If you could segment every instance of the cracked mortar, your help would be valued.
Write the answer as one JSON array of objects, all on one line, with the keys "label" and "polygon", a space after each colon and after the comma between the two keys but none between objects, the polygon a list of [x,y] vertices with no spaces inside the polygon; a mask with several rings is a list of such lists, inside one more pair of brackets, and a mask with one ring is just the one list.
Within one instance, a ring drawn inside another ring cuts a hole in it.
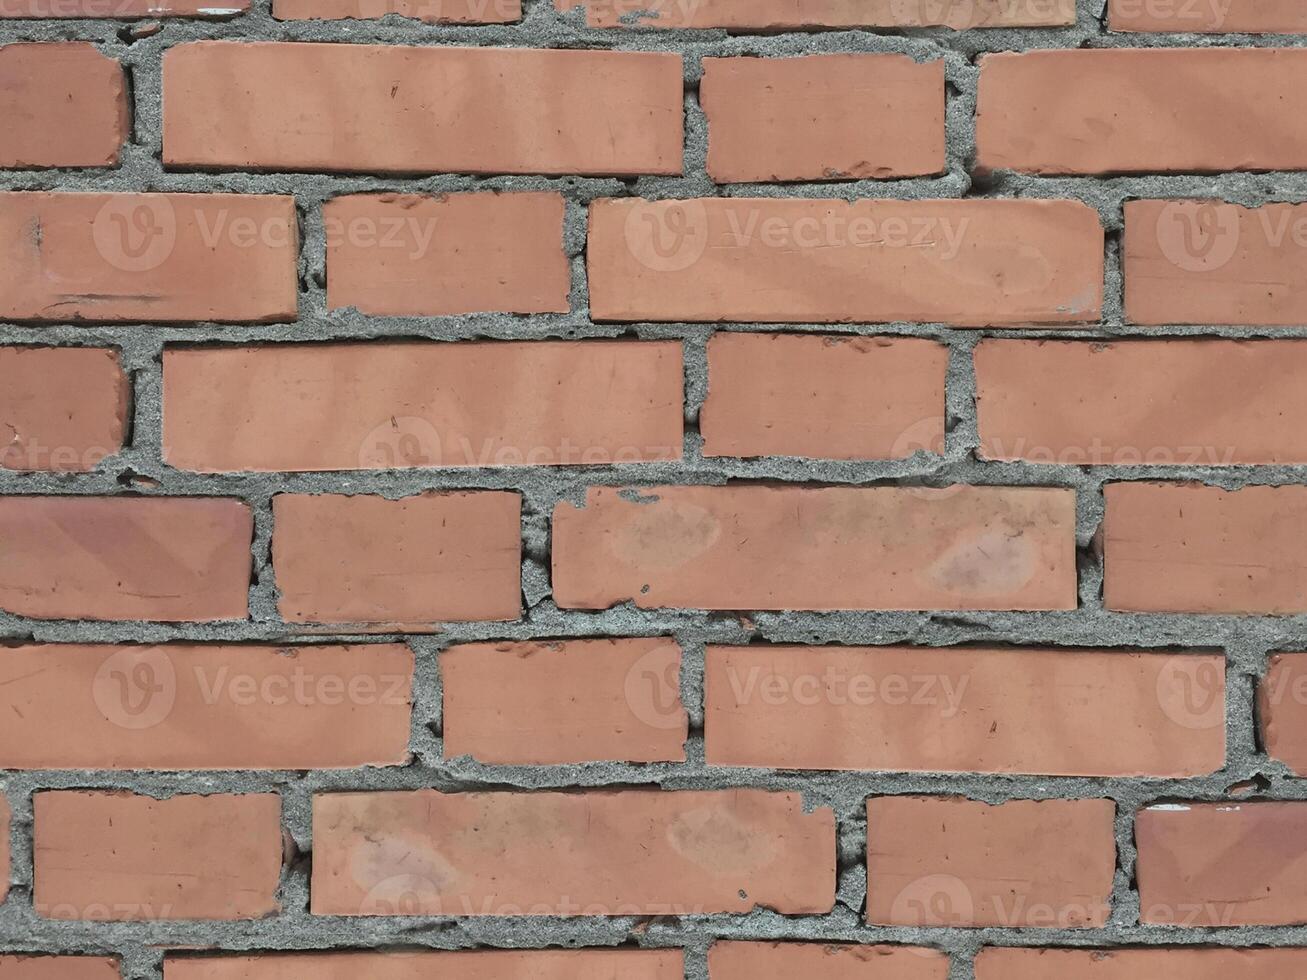
[{"label": "cracked mortar", "polygon": [[[0,638],[12,642],[314,641],[317,634],[279,622],[270,560],[271,496],[278,492],[370,492],[397,498],[428,489],[507,488],[523,492],[525,617],[517,624],[455,623],[432,635],[403,637],[332,627],[321,638],[406,639],[417,653],[412,764],[405,768],[312,772],[185,773],[27,772],[0,776],[14,809],[14,888],[0,911],[0,950],[117,953],[126,979],[157,980],[167,945],[242,950],[628,945],[685,947],[688,980],[706,980],[706,949],[715,937],[922,943],[953,953],[951,980],[972,980],[971,956],[982,945],[1307,944],[1307,927],[1200,929],[1138,925],[1131,826],[1134,810],[1158,799],[1219,799],[1242,783],[1268,799],[1307,799],[1307,786],[1259,753],[1253,719],[1254,686],[1269,651],[1307,649],[1307,617],[1124,615],[1103,610],[1102,569],[1091,543],[1102,517],[1102,485],[1114,479],[1190,479],[1225,487],[1265,483],[1307,483],[1307,467],[1081,467],[979,462],[971,350],[982,336],[1045,337],[1043,330],[959,330],[936,324],[808,325],[591,324],[584,272],[585,206],[598,197],[762,196],[859,198],[1060,197],[1079,199],[1098,210],[1108,232],[1104,318],[1098,326],[1057,331],[1062,337],[1180,336],[1265,337],[1302,336],[1289,328],[1131,327],[1122,318],[1120,259],[1121,202],[1132,197],[1216,197],[1246,205],[1307,199],[1307,174],[1045,178],[1008,174],[970,176],[979,54],[1046,47],[1299,46],[1307,39],[1104,33],[1102,0],[1081,0],[1077,25],[1068,29],[855,31],[729,37],[722,31],[589,30],[579,9],[557,16],[548,0],[527,0],[522,22],[504,27],[437,27],[391,17],[375,22],[276,22],[266,0],[255,0],[252,13],[227,22],[164,21],[158,32],[134,41],[128,25],[86,21],[0,22],[0,41],[84,39],[129,66],[135,103],[134,142],[114,171],[56,170],[0,173],[0,189],[275,193],[296,195],[301,225],[300,318],[294,325],[0,326],[0,343],[118,347],[136,388],[129,448],[86,475],[0,473],[0,493],[235,495],[252,503],[256,518],[250,621],[238,625],[47,622],[0,614]],[[437,176],[417,178],[344,175],[164,172],[161,163],[160,54],[176,43],[207,38],[620,49],[682,52],[686,61],[686,176],[635,179]],[[680,339],[686,354],[687,430],[684,461],[562,470],[510,468],[369,473],[205,475],[176,472],[161,462],[161,348],[170,344],[385,338],[462,339],[618,336]],[[1228,664],[1228,764],[1219,774],[1187,781],[879,773],[796,773],[705,767],[701,734],[703,646],[752,642],[949,645],[971,643],[1225,650]],[[791,917],[760,909],[749,914],[634,919],[486,918],[321,919],[307,914],[311,797],[316,791],[364,789],[525,789],[623,786],[699,789],[751,786],[802,792],[807,806],[833,806],[839,829],[838,901],[830,915]],[[713,613],[621,607],[598,613],[560,611],[550,599],[548,519],[557,501],[580,501],[588,484],[649,488],[665,483],[722,483],[731,479],[869,485],[878,483],[1047,485],[1074,488],[1079,495],[1080,609],[1053,613]],[[91,923],[42,919],[31,908],[31,793],[66,787],[124,788],[143,793],[279,791],[300,857],[283,875],[281,916],[256,923]],[[961,794],[977,800],[1106,797],[1116,799],[1118,860],[1111,920],[1100,930],[919,929],[863,925],[866,796],[910,792]],[[946,62],[948,163],[946,174],[931,179],[717,187],[705,177],[706,122],[696,100],[703,56],[789,56],[817,52],[891,52]],[[438,651],[453,641],[670,634],[684,645],[683,697],[692,722],[686,764],[593,764],[549,767],[495,766],[441,758]],[[929,337],[949,346],[946,454],[891,462],[704,459],[696,425],[707,387],[705,342],[714,329],[803,331]],[[551,189],[568,200],[563,244],[572,262],[572,314],[389,318],[326,310],[323,201],[339,194],[374,191],[432,194],[471,189]]]}]

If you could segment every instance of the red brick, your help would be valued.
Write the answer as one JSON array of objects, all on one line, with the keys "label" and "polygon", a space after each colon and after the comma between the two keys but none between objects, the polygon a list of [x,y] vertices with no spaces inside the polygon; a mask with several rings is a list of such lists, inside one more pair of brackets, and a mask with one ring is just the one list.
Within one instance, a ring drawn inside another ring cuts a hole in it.
[{"label": "red brick", "polygon": [[867,920],[875,924],[936,927],[1101,928],[1108,918],[1116,860],[1114,831],[1115,803],[1107,799],[1029,801],[1015,800],[995,805],[956,797],[893,796],[868,799]]},{"label": "red brick", "polygon": [[283,858],[280,797],[276,794],[195,796],[181,795],[161,800],[119,792],[61,791],[34,795],[34,903],[38,913],[48,918],[95,921],[208,920],[252,919],[270,915],[280,910],[276,896]]},{"label": "red brick", "polygon": [[128,19],[165,16],[206,17],[224,17],[250,10],[250,0],[154,0],[0,0],[0,17],[15,18],[105,18]]},{"label": "red brick", "polygon": [[164,962],[164,980],[302,980],[309,975],[316,980],[428,980],[434,976],[455,976],[462,980],[615,980],[680,980],[683,976],[683,955],[679,949],[622,949],[565,949],[519,950],[481,949],[462,951],[406,950],[402,952],[265,953],[240,956],[167,957]]},{"label": "red brick", "polygon": [[903,338],[878,338],[721,332],[708,341],[709,389],[700,417],[704,456],[784,456],[843,459],[905,458],[920,450],[943,452],[945,387],[949,349],[932,341]]},{"label": "red brick", "polygon": [[844,0],[555,0],[555,7],[561,10],[583,5],[590,27],[642,26],[668,29],[689,28],[723,28],[746,31],[778,32],[799,29],[879,27],[920,27],[945,26],[960,30],[975,27],[1026,26],[1058,26],[1075,24],[1075,0],[961,0],[862,0],[856,4]]},{"label": "red brick", "polygon": [[0,377],[5,378],[0,393],[0,468],[19,470],[82,472],[93,470],[101,460],[118,452],[123,447],[130,394],[129,383],[114,350],[90,348],[0,347]]},{"label": "red brick", "polygon": [[1307,653],[1276,653],[1269,657],[1267,673],[1258,684],[1258,719],[1262,744],[1268,756],[1287,765],[1297,775],[1307,775]]},{"label": "red brick", "polygon": [[369,496],[279,494],[273,498],[273,565],[280,594],[279,611],[288,622],[360,622],[427,623],[449,620],[511,620],[520,617],[521,496],[517,493],[488,491],[460,493],[427,493],[398,500]]},{"label": "red brick", "polygon": [[273,0],[273,16],[285,20],[318,19],[378,18],[391,14],[413,18],[430,23],[509,23],[522,19],[521,0]]},{"label": "red brick", "polygon": [[1150,325],[1181,323],[1205,324],[1296,325],[1307,320],[1307,289],[1301,285],[1307,270],[1307,205],[1269,204],[1254,209],[1212,200],[1142,200],[1125,202],[1124,273],[1126,318],[1132,322]]},{"label": "red brick", "polygon": [[1071,609],[1076,607],[1075,500],[1072,490],[958,486],[946,489],[777,486],[738,484],[718,487],[673,486],[627,491],[612,487],[590,487],[583,507],[560,501],[553,514],[553,596],[560,607],[598,609],[629,601],[643,608],[752,609]]},{"label": "red brick", "polygon": [[1307,415],[1307,395],[1300,382],[1307,370],[1307,343],[1292,341],[1253,342],[1172,338],[1112,343],[985,340],[975,351],[981,455],[986,458],[1077,465],[1242,465],[1307,463],[1307,434],[1294,420]]},{"label": "red brick", "polygon": [[0,126],[6,134],[5,144],[0,147],[0,167],[98,167],[115,165],[129,132],[130,121],[124,72],[120,63],[101,54],[92,43],[16,44],[0,47]]},{"label": "red brick", "polygon": [[1258,33],[1307,33],[1307,10],[1296,0],[1108,0],[1110,30],[1122,32]]},{"label": "red brick", "polygon": [[943,60],[920,63],[904,55],[868,54],[837,54],[790,58],[704,58],[699,98],[709,124],[708,173],[716,182],[821,180],[902,177],[940,174],[945,168],[945,81]]},{"label": "red brick", "polygon": [[552,764],[612,760],[639,762],[684,761],[688,722],[680,697],[681,649],[673,639],[655,638],[464,644],[444,650],[439,656],[443,689],[443,741],[445,757],[469,755],[483,762],[502,764]]},{"label": "red brick", "polygon": [[806,814],[799,794],[740,789],[724,791],[624,791],[445,794],[433,791],[320,795],[314,799],[312,909],[316,915],[642,915],[744,912],[762,905],[784,914],[826,913],[833,909],[836,853],[833,812],[823,807]]},{"label": "red brick", "polygon": [[328,171],[596,174],[601,175],[680,174],[682,166],[683,77],[680,55],[665,53],[330,44],[204,42],[173,46],[163,55],[164,120],[163,149],[166,165]]},{"label": "red brick", "polygon": [[819,977],[823,980],[948,980],[949,959],[946,953],[922,947],[884,945],[836,945],[825,943],[717,941],[708,950],[709,980],[790,980],[802,976]]},{"label": "red brick", "polygon": [[680,341],[586,341],[340,344],[171,349],[164,353],[164,459],[173,467],[206,472],[566,465],[680,459],[683,439],[682,352]]},{"label": "red brick", "polygon": [[[10,848],[11,816],[11,809],[7,799],[2,791],[0,791],[0,903],[5,902],[10,886],[11,862]],[[4,959],[0,958],[0,977],[5,976],[5,964]]]},{"label": "red brick", "polygon": [[29,956],[21,955],[0,955],[0,980],[122,980],[118,960],[108,957],[72,956]]},{"label": "red brick", "polygon": [[1307,486],[1254,486],[1232,491],[1192,484],[1115,483],[1105,486],[1106,510],[1102,531],[1104,552],[1104,602],[1108,609],[1136,612],[1283,614],[1307,611],[1307,574],[1300,557],[1307,545]]},{"label": "red brick", "polygon": [[1092,949],[983,948],[975,960],[976,980],[1046,980],[1051,977],[1067,980],[1229,980],[1233,978],[1255,977],[1259,980],[1298,980],[1307,966],[1307,949],[1283,948],[1222,949],[1190,947]]},{"label": "red brick", "polygon": [[20,646],[6,650],[0,660],[0,687],[11,710],[0,712],[0,769],[115,769],[176,770],[199,769],[314,769],[403,764],[408,761],[413,654],[403,645],[273,647],[236,645],[89,646],[52,644]]},{"label": "red brick", "polygon": [[1050,174],[1099,174],[1145,172],[1218,172],[1228,170],[1290,170],[1307,168],[1307,117],[1296,110],[1297,95],[1307,84],[1307,50],[1207,48],[1203,49],[1133,49],[1057,50],[982,55],[976,120],[977,164],[983,170],[998,169]]},{"label": "red brick", "polygon": [[8,496],[0,498],[0,548],[6,555],[0,566],[0,609],[22,616],[47,619],[148,620],[171,622],[246,619],[251,568],[252,515],[248,505],[233,499],[193,497]]},{"label": "red brick", "polygon": [[1145,808],[1136,814],[1135,839],[1138,855],[1136,866],[1141,923],[1189,927],[1302,924],[1307,921],[1307,880],[1303,874],[1302,840],[1307,831],[1307,804],[1291,802],[1225,802],[1219,803],[1163,804]]},{"label": "red brick", "polygon": [[710,765],[797,769],[1015,773],[1037,775],[1187,777],[1217,772],[1225,763],[1224,662],[1221,654],[1171,654],[1041,648],[805,647],[769,646],[708,647],[705,666],[705,753]]},{"label": "red brick", "polygon": [[658,201],[626,198],[598,200],[591,205],[588,257],[592,317],[610,321],[871,322],[920,321],[972,326],[1087,322],[1099,320],[1103,277],[1103,232],[1097,215],[1080,202],[1043,200],[900,201],[723,198]]},{"label": "red brick", "polygon": [[550,192],[495,193],[485,192],[429,197],[410,195],[353,195],[331,199],[323,207],[327,238],[327,292],[329,308],[354,307],[368,314],[430,316],[492,311],[523,313],[568,312],[571,268],[562,246],[564,203],[561,195]]},{"label": "red brick", "polygon": [[10,272],[0,284],[0,318],[42,322],[291,321],[297,316],[298,227],[291,197],[224,194],[107,194],[16,192],[0,194],[0,254]]}]

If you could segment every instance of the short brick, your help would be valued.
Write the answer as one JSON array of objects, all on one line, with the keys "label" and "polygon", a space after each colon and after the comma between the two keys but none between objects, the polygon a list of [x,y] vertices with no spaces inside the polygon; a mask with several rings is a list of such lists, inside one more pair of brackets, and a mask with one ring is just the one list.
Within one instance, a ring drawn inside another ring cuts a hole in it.
[{"label": "short brick", "polygon": [[1307,833],[1307,802],[1225,802],[1219,803],[1161,804],[1140,810],[1135,819],[1136,867],[1141,923],[1193,927],[1261,925],[1296,925],[1307,922],[1307,882],[1302,873],[1302,841]]},{"label": "short brick", "polygon": [[0,769],[196,770],[201,769],[323,769],[405,764],[408,760],[413,654],[404,645],[322,646],[171,645],[151,646],[49,644],[9,648],[0,659],[0,687],[9,710],[0,712]]},{"label": "short brick", "polygon": [[1075,492],[1061,489],[956,486],[948,489],[775,486],[739,484],[719,487],[669,486],[627,491],[612,487],[590,487],[583,507],[564,500],[554,510],[552,555],[554,599],[563,608],[603,609],[628,600],[643,608],[671,607],[740,610],[937,609],[1071,609],[1076,607]]},{"label": "short brick", "polygon": [[1300,381],[1307,372],[1307,343],[1296,341],[1167,340],[1110,343],[985,340],[976,347],[975,358],[981,453],[984,458],[1067,465],[1262,465],[1307,463],[1307,432],[1294,421],[1307,415],[1307,392]]},{"label": "short brick", "polygon": [[325,623],[371,622],[426,624],[441,621],[518,619],[521,609],[521,496],[515,492],[426,493],[398,500],[369,496],[279,494],[273,498],[274,528],[271,555],[280,596],[278,610],[287,621]]},{"label": "short brick", "polygon": [[116,958],[83,956],[0,955],[0,980],[121,980],[119,962]]},{"label": "short brick", "polygon": [[602,321],[879,322],[942,322],[963,326],[1075,323],[1099,320],[1103,277],[1103,231],[1097,214],[1080,202],[1055,200],[852,201],[762,198],[721,198],[655,201],[622,197],[592,203],[587,256],[592,317]]},{"label": "short brick", "polygon": [[1238,977],[1255,977],[1259,980],[1298,980],[1307,966],[1307,949],[1289,948],[1171,947],[1146,948],[1082,949],[983,948],[975,959],[976,980],[1046,980],[1050,977],[1068,980],[1229,980]]},{"label": "short brick", "polygon": [[337,344],[174,349],[164,351],[164,459],[174,467],[203,472],[389,469],[421,467],[550,466],[680,459],[683,444],[682,351],[680,341],[598,341]]},{"label": "short brick", "polygon": [[593,174],[604,175],[680,174],[682,166],[683,81],[681,56],[666,53],[331,44],[203,42],[170,47],[163,56],[163,151],[165,164],[177,166],[324,171]]},{"label": "short brick", "polygon": [[976,119],[977,164],[981,169],[1053,174],[1085,174],[1291,170],[1307,168],[1307,116],[1295,110],[1296,99],[1307,84],[1307,49],[1198,49],[1126,48],[1057,50],[982,55]]},{"label": "short brick", "polygon": [[112,194],[13,192],[0,194],[0,255],[6,256],[9,271],[0,284],[0,318],[27,321],[169,322],[174,321],[269,322],[293,321],[297,314],[298,227],[292,197],[224,194]]},{"label": "short brick", "polygon": [[64,43],[16,44],[0,47],[0,126],[6,137],[0,148],[0,167],[104,167],[116,164],[131,125],[124,72],[119,62],[100,53],[92,43]]},{"label": "short brick", "polygon": [[960,797],[884,796],[867,800],[867,921],[876,924],[928,927],[1100,928],[1109,917],[1116,858],[1114,831],[1115,805],[1111,799],[1009,801],[995,805]]},{"label": "short brick", "polygon": [[708,340],[708,392],[699,420],[704,456],[784,456],[841,459],[905,458],[920,450],[942,453],[944,440],[945,384],[949,358],[948,348],[932,341],[904,338],[878,338],[721,332]]},{"label": "short brick", "polygon": [[1307,10],[1296,0],[1161,0],[1109,0],[1109,26],[1112,31],[1127,32],[1248,33],[1307,33]]},{"label": "short brick", "polygon": [[688,722],[680,697],[681,648],[672,638],[651,638],[467,644],[450,647],[439,654],[443,694],[443,741],[445,757],[471,756],[486,763],[542,765],[610,760],[637,762],[684,761]]},{"label": "short brick", "polygon": [[225,17],[249,11],[251,0],[154,0],[0,0],[0,18],[95,18],[134,19],[165,16],[200,17]]},{"label": "short brick", "polygon": [[840,945],[812,942],[772,942],[718,941],[709,947],[708,958],[709,980],[794,980],[797,976],[819,977],[823,980],[947,980],[949,973],[949,956],[941,951],[920,947],[889,945]]},{"label": "short brick", "polygon": [[945,2],[941,0],[861,0],[857,4],[842,0],[612,0],[555,0],[556,9],[564,10],[583,5],[590,27],[714,28],[766,32],[828,28],[832,29],[870,27],[899,28],[943,26],[959,30],[977,27],[1025,26],[1062,26],[1076,23],[1075,0],[968,0],[964,2]]},{"label": "short brick", "polygon": [[5,381],[0,390],[0,432],[5,443],[0,450],[0,468],[33,471],[86,472],[94,469],[102,460],[123,448],[131,388],[114,350],[90,348],[0,347],[0,375]]},{"label": "short brick", "polygon": [[34,795],[34,904],[39,915],[52,919],[94,921],[203,920],[253,919],[275,914],[280,907],[276,897],[283,859],[280,798],[277,794],[177,796],[162,800],[120,792],[60,791]]},{"label": "short brick", "polygon": [[314,798],[313,833],[312,912],[317,915],[584,915],[589,916],[674,915],[745,912],[762,905],[784,914],[827,913],[834,905],[836,847],[833,812],[822,807],[806,814],[799,794],[740,789],[724,791],[625,791],[444,794],[431,791],[321,795]]},{"label": "short brick", "polygon": [[1307,653],[1276,653],[1269,657],[1267,673],[1258,684],[1258,719],[1262,744],[1268,756],[1287,765],[1297,775],[1307,775]]},{"label": "short brick", "polygon": [[283,20],[367,18],[378,18],[391,14],[413,18],[429,23],[458,23],[462,24],[509,23],[520,20],[522,15],[521,0],[273,0],[273,16]]},{"label": "short brick", "polygon": [[920,63],[904,55],[866,54],[839,54],[789,58],[704,58],[699,98],[709,124],[708,174],[717,182],[822,180],[904,177],[940,174],[945,168],[945,85],[943,60]]},{"label": "short brick", "polygon": [[1103,777],[1186,777],[1214,773],[1225,764],[1225,675],[1222,654],[1170,654],[1034,648],[815,647],[761,646],[709,646],[706,653],[704,711],[705,751],[708,764],[786,769],[826,769],[925,772],[980,772]]},{"label": "short brick", "polygon": [[1307,612],[1307,570],[1300,558],[1307,545],[1307,486],[1252,486],[1232,491],[1194,484],[1112,483],[1105,487],[1106,509],[1102,532],[1104,556],[1104,602],[1108,609],[1133,612],[1176,612],[1269,615]]},{"label": "short brick", "polygon": [[191,621],[240,620],[247,618],[251,567],[252,515],[249,506],[235,499],[191,497],[0,496],[0,550],[6,557],[0,564],[0,609],[22,616],[47,619]]}]

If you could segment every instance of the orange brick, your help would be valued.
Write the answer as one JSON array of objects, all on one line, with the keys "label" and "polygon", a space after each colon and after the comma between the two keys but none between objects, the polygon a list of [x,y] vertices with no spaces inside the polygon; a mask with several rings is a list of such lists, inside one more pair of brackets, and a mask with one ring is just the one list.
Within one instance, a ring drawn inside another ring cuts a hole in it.
[{"label": "orange brick", "polygon": [[1292,170],[1307,167],[1307,118],[1293,107],[1298,94],[1307,84],[1307,50],[1232,48],[1056,50],[982,55],[976,119],[977,164],[980,168],[1051,174],[1100,174],[1146,172],[1216,172],[1228,170]]},{"label": "orange brick", "polygon": [[203,17],[224,17],[250,10],[250,0],[149,0],[0,0],[0,18],[104,18],[133,19],[164,16]]},{"label": "orange brick", "polygon": [[709,389],[699,418],[705,456],[784,456],[843,459],[905,458],[920,450],[943,452],[945,385],[949,356],[947,347],[931,341],[902,338],[874,338],[722,332],[708,340]]},{"label": "orange brick", "polygon": [[294,320],[297,314],[298,228],[291,197],[224,194],[109,194],[16,192],[0,194],[0,254],[10,272],[0,284],[0,318],[42,322],[93,321],[106,322],[169,321],[277,322]]},{"label": "orange brick", "polygon": [[0,980],[121,980],[119,962],[116,958],[80,956],[0,955]]},{"label": "orange brick", "polygon": [[1068,609],[1076,607],[1075,494],[1068,490],[1036,488],[954,487],[947,489],[774,486],[745,484],[718,487],[668,486],[630,492],[611,487],[590,487],[583,507],[560,501],[553,514],[553,596],[560,607],[598,609],[629,601],[643,608],[678,607],[701,609]]},{"label": "orange brick", "polygon": [[1225,763],[1225,674],[1221,654],[1170,654],[1033,648],[809,647],[768,646],[708,647],[705,665],[705,752],[709,765],[797,769],[1013,773],[1037,775],[1187,777],[1217,772]]},{"label": "orange brick", "polygon": [[638,762],[684,761],[688,722],[680,697],[681,648],[672,639],[656,638],[465,644],[446,649],[439,655],[443,687],[443,736],[445,757],[472,756],[482,762],[502,764],[552,764],[610,760]]},{"label": "orange brick", "polygon": [[1186,946],[1144,948],[1084,949],[984,948],[975,959],[976,980],[1047,980],[1050,976],[1068,980],[1181,980],[1230,980],[1235,977],[1256,977],[1260,980],[1298,980],[1307,964],[1307,949],[1285,948],[1250,948],[1229,949]]},{"label": "orange brick", "polygon": [[599,341],[338,344],[172,349],[164,353],[164,459],[174,467],[205,472],[382,469],[623,463],[681,458],[683,437],[681,342]]},{"label": "orange brick", "polygon": [[1300,382],[1307,369],[1307,343],[1292,341],[1166,340],[1110,343],[985,340],[975,350],[981,455],[985,458],[1076,465],[1255,465],[1307,463],[1307,434],[1293,420],[1307,415],[1307,395]]},{"label": "orange brick", "polygon": [[6,134],[5,144],[0,149],[0,167],[98,167],[115,165],[129,131],[130,121],[125,80],[122,64],[101,54],[92,43],[14,44],[0,48],[0,126]]},{"label": "orange brick", "polygon": [[995,805],[958,797],[891,796],[868,799],[867,920],[876,924],[937,927],[1100,928],[1108,920],[1116,859],[1114,831],[1115,804],[1109,799],[1028,801],[1014,800]]},{"label": "orange brick", "polygon": [[944,26],[960,30],[977,27],[1024,26],[1058,26],[1075,24],[1075,0],[886,0],[862,0],[856,4],[842,0],[634,0],[555,0],[555,6],[561,10],[584,6],[590,27],[719,28],[746,31],[773,32],[804,29],[877,27],[896,28]]},{"label": "orange brick", "polygon": [[201,42],[170,47],[163,57],[164,118],[163,151],[166,165],[333,171],[599,174],[603,175],[680,174],[682,166],[683,79],[680,55],[665,53],[330,44]]},{"label": "orange brick", "polygon": [[521,0],[273,0],[273,16],[285,20],[320,19],[379,18],[391,14],[418,19],[430,23],[509,23],[522,19]]},{"label": "orange brick", "polygon": [[1270,656],[1265,677],[1258,684],[1258,719],[1262,743],[1268,756],[1286,764],[1296,774],[1307,775],[1307,653],[1277,653]]},{"label": "orange brick", "polygon": [[658,201],[626,198],[598,200],[591,205],[588,256],[591,314],[598,321],[864,322],[935,321],[965,326],[1068,323],[1099,320],[1103,272],[1103,231],[1097,215],[1080,202],[1038,200],[900,201],[721,198]]},{"label": "orange brick", "polygon": [[0,376],[5,380],[0,392],[0,432],[6,444],[0,450],[0,467],[16,470],[82,472],[93,470],[101,460],[121,450],[126,429],[130,387],[115,350],[90,348],[0,347]]},{"label": "orange brick", "polygon": [[945,87],[943,59],[921,64],[906,56],[878,54],[839,54],[789,58],[704,58],[699,98],[709,123],[708,173],[716,182],[824,180],[902,177],[940,174],[945,168]]},{"label": "orange brick", "polygon": [[282,864],[281,800],[277,794],[181,796],[160,800],[118,792],[62,791],[34,795],[34,904],[39,915],[55,919],[95,921],[200,920],[252,919],[270,915],[280,910],[276,896]]},{"label": "orange brick", "polygon": [[251,568],[252,515],[248,505],[233,499],[192,497],[0,496],[0,547],[6,558],[0,565],[0,609],[22,616],[49,619],[200,621],[246,619]]},{"label": "orange brick", "polygon": [[516,493],[488,491],[460,493],[427,493],[398,500],[367,496],[281,494],[274,497],[273,565],[280,594],[279,611],[288,622],[358,622],[429,623],[447,620],[511,620],[520,617],[521,496]]},{"label": "orange brick", "polygon": [[805,813],[799,794],[739,789],[726,791],[622,791],[447,794],[431,791],[321,795],[314,798],[312,908],[315,915],[677,915],[748,911],[762,905],[784,914],[827,913],[834,907],[835,833],[833,811],[823,808]]},{"label": "orange brick", "polygon": [[49,644],[14,647],[0,656],[0,687],[11,710],[0,712],[0,767],[7,769],[115,769],[177,770],[200,769],[314,769],[403,764],[408,761],[413,654],[403,645],[319,646],[173,645],[149,646]]},{"label": "orange brick", "polygon": [[1307,12],[1297,0],[1108,0],[1109,22],[1111,31],[1130,32],[1251,33],[1307,33]]},{"label": "orange brick", "polygon": [[837,945],[821,943],[717,941],[708,950],[709,980],[789,980],[801,976],[821,977],[825,980],[947,980],[949,969],[948,954],[923,947],[880,945]]}]

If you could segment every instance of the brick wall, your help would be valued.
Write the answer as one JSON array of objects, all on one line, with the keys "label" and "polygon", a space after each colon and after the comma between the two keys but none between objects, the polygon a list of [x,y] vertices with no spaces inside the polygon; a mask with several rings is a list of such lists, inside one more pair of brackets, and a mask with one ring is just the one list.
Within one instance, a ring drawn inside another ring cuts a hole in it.
[{"label": "brick wall", "polygon": [[0,824],[0,980],[426,980],[790,980],[1299,980],[1307,968],[1307,356],[1307,14],[1291,0],[934,0],[0,0]]}]

